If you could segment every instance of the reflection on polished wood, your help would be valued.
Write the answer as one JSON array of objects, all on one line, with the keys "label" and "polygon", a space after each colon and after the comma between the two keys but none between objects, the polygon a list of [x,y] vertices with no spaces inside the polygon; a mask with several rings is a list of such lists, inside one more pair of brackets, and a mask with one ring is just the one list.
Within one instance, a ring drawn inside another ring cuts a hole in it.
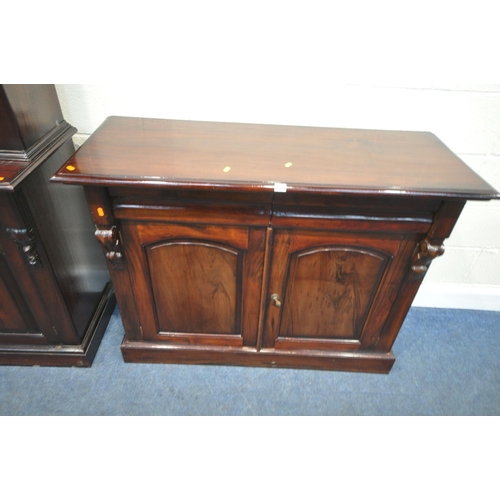
[{"label": "reflection on polished wood", "polygon": [[378,286],[386,260],[383,256],[354,249],[325,249],[321,248],[300,253],[292,257],[288,275],[288,283],[280,333],[280,337],[343,338],[350,339],[359,338],[374,292]]},{"label": "reflection on polished wood", "polygon": [[[147,180],[149,185],[227,189],[231,186],[244,190],[273,189],[274,183],[279,182],[298,189],[330,192],[405,193],[457,196],[488,199],[494,191],[431,133],[419,132],[338,129],[329,128],[205,122],[140,118],[109,117],[87,141],[70,163],[76,169],[70,172],[61,169],[58,179],[71,183],[94,185],[98,175],[100,185],[137,185],[138,180]],[[293,163],[290,168],[285,167],[285,163]]]},{"label": "reflection on polished wood", "polygon": [[156,245],[147,249],[147,255],[153,292],[160,332],[240,334],[237,313],[239,306],[237,290],[238,262],[238,253],[232,250],[206,243],[180,241]]}]

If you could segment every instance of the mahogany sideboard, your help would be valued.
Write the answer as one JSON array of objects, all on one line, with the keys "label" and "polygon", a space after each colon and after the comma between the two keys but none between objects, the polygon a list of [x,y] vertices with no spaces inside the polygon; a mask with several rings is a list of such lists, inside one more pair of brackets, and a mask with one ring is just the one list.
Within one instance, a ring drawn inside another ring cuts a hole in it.
[{"label": "mahogany sideboard", "polygon": [[145,362],[253,365],[389,373],[395,359],[391,348],[431,261],[443,253],[443,240],[448,237],[467,200],[488,200],[500,196],[431,133],[339,129],[109,117],[51,179],[56,182],[84,186],[97,237],[104,249],[125,330],[121,351],[126,362]]},{"label": "mahogany sideboard", "polygon": [[100,248],[94,237],[94,226],[90,216],[82,188],[57,185],[49,181],[51,177],[75,151],[71,138],[77,130],[64,121],[54,85],[0,85],[0,364],[90,367],[116,302],[105,261]]}]

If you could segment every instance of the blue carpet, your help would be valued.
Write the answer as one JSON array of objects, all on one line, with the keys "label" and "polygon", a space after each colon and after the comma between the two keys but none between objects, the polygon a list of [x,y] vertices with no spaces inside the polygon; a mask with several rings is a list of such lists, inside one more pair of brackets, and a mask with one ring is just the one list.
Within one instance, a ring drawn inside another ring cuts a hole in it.
[{"label": "blue carpet", "polygon": [[139,364],[124,364],[120,352],[123,330],[118,310],[113,314],[91,369],[0,366],[0,415],[82,415],[384,415],[500,415],[500,312],[412,308],[393,348],[397,360],[390,374],[384,375],[301,370],[214,366]]}]

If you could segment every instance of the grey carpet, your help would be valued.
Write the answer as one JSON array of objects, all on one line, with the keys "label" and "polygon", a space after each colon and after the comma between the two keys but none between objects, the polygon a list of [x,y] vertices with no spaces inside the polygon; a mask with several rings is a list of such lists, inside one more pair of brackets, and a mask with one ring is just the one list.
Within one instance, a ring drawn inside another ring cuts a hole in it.
[{"label": "grey carpet", "polygon": [[0,415],[304,415],[500,415],[500,312],[412,308],[394,345],[396,363],[389,375],[382,375],[305,370],[251,368],[243,367],[142,364],[124,364],[120,351],[123,329],[118,310],[114,312],[91,369],[73,368],[22,367],[0,366]]}]

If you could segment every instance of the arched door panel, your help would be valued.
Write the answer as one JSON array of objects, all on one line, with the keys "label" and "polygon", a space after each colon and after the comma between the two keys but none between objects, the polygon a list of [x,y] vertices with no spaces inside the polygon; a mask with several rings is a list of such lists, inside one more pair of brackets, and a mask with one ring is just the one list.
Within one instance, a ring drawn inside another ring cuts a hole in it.
[{"label": "arched door panel", "polygon": [[155,303],[155,308],[160,332],[227,334],[239,335],[241,331],[241,285],[238,281],[243,261],[243,252],[204,241],[185,241],[181,240],[158,244],[146,248],[149,272]]},{"label": "arched door panel", "polygon": [[292,254],[289,263],[285,300],[279,337],[298,337],[359,339],[372,299],[381,279],[388,257],[362,249],[349,247],[325,247]]},{"label": "arched door panel", "polygon": [[182,225],[163,223],[143,223],[124,220],[121,229],[124,233],[124,248],[143,339],[188,345],[213,345],[234,347],[255,346],[257,337],[265,245],[264,230],[244,227],[229,227],[210,225]]},{"label": "arched door panel", "polygon": [[389,303],[396,298],[398,290],[394,285],[402,280],[411,256],[406,249],[408,236],[397,234],[379,236],[375,234],[278,229],[274,231],[271,267],[267,293],[262,348],[289,350],[336,350],[355,351],[359,349],[371,349],[375,347],[390,310]]}]

